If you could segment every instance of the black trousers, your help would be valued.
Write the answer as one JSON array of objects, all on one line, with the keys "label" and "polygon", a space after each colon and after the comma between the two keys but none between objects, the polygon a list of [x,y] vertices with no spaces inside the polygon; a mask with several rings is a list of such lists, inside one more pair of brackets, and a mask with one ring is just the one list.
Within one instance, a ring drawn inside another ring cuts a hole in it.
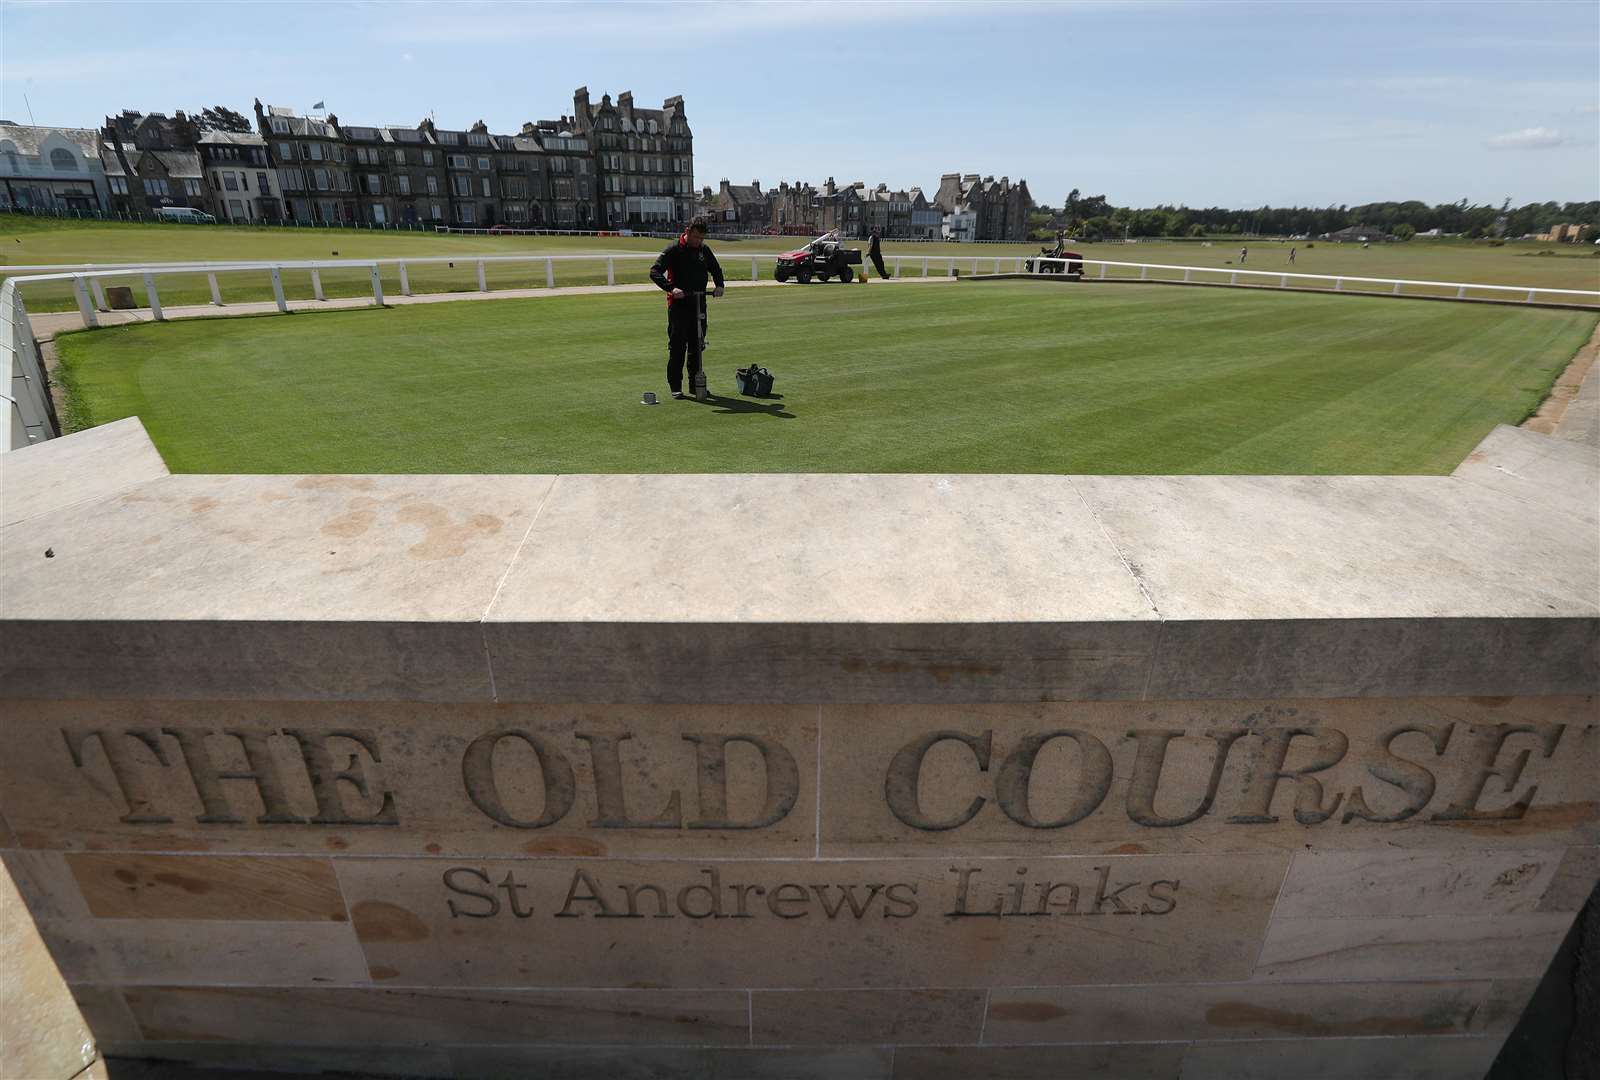
[{"label": "black trousers", "polygon": [[[697,297],[687,296],[668,305],[668,333],[669,355],[667,370],[667,380],[672,393],[683,389],[684,368],[688,365],[688,388],[692,392],[694,385],[694,376],[699,372],[701,364],[696,341],[696,319]],[[703,338],[707,324],[702,317],[697,332]]]},{"label": "black trousers", "polygon": [[888,279],[890,276],[886,268],[883,258],[880,253],[874,252],[869,257],[876,268],[881,279]]}]

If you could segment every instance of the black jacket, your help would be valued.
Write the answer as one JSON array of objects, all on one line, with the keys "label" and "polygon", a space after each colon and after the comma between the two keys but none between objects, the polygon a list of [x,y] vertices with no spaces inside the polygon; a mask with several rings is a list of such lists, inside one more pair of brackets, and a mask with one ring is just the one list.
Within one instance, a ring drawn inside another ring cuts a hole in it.
[{"label": "black jacket", "polygon": [[669,294],[673,288],[681,289],[687,294],[707,291],[708,278],[714,281],[717,288],[724,285],[723,272],[711,249],[703,243],[698,249],[687,244],[686,234],[664,250],[652,266],[649,277],[658,287]]}]

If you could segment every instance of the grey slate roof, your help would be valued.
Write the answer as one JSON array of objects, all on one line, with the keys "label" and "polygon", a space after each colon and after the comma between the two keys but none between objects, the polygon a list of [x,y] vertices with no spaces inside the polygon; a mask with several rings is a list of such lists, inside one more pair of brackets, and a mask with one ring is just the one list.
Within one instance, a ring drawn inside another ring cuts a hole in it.
[{"label": "grey slate roof", "polygon": [[0,124],[0,141],[10,141],[16,146],[16,150],[20,155],[37,156],[44,141],[53,133],[57,133],[78,147],[85,157],[97,156],[100,140],[99,132],[88,129],[8,124]]}]

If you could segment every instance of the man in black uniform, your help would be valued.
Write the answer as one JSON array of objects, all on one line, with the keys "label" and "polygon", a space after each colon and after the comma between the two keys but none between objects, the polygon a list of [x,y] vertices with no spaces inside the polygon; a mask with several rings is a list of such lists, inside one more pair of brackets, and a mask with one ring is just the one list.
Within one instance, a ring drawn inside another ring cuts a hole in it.
[{"label": "man in black uniform", "polygon": [[708,278],[715,281],[713,296],[722,296],[724,288],[724,275],[710,248],[704,245],[707,228],[703,218],[696,217],[676,241],[662,252],[650,270],[650,279],[668,294],[668,324],[669,354],[667,377],[672,398],[684,400],[683,379],[686,354],[689,361],[689,388],[692,393],[700,367],[699,348],[690,349],[691,341],[704,337],[705,323],[697,324],[696,312],[703,311],[702,302],[694,294],[707,292]]},{"label": "man in black uniform", "polygon": [[890,275],[887,270],[880,249],[880,239],[878,231],[874,228],[870,234],[869,251],[869,258],[876,268],[881,279],[888,279]]}]

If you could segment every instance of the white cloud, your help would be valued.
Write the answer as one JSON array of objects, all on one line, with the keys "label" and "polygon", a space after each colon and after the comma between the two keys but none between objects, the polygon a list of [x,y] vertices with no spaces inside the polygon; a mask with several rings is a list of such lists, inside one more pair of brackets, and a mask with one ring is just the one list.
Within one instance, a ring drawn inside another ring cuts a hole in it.
[{"label": "white cloud", "polygon": [[1591,103],[1578,106],[1576,111],[1581,114],[1593,114],[1600,113],[1600,104]]},{"label": "white cloud", "polygon": [[1489,149],[1498,150],[1542,149],[1559,146],[1567,141],[1559,130],[1540,126],[1522,129],[1489,137],[1486,141],[1486,145]]}]

